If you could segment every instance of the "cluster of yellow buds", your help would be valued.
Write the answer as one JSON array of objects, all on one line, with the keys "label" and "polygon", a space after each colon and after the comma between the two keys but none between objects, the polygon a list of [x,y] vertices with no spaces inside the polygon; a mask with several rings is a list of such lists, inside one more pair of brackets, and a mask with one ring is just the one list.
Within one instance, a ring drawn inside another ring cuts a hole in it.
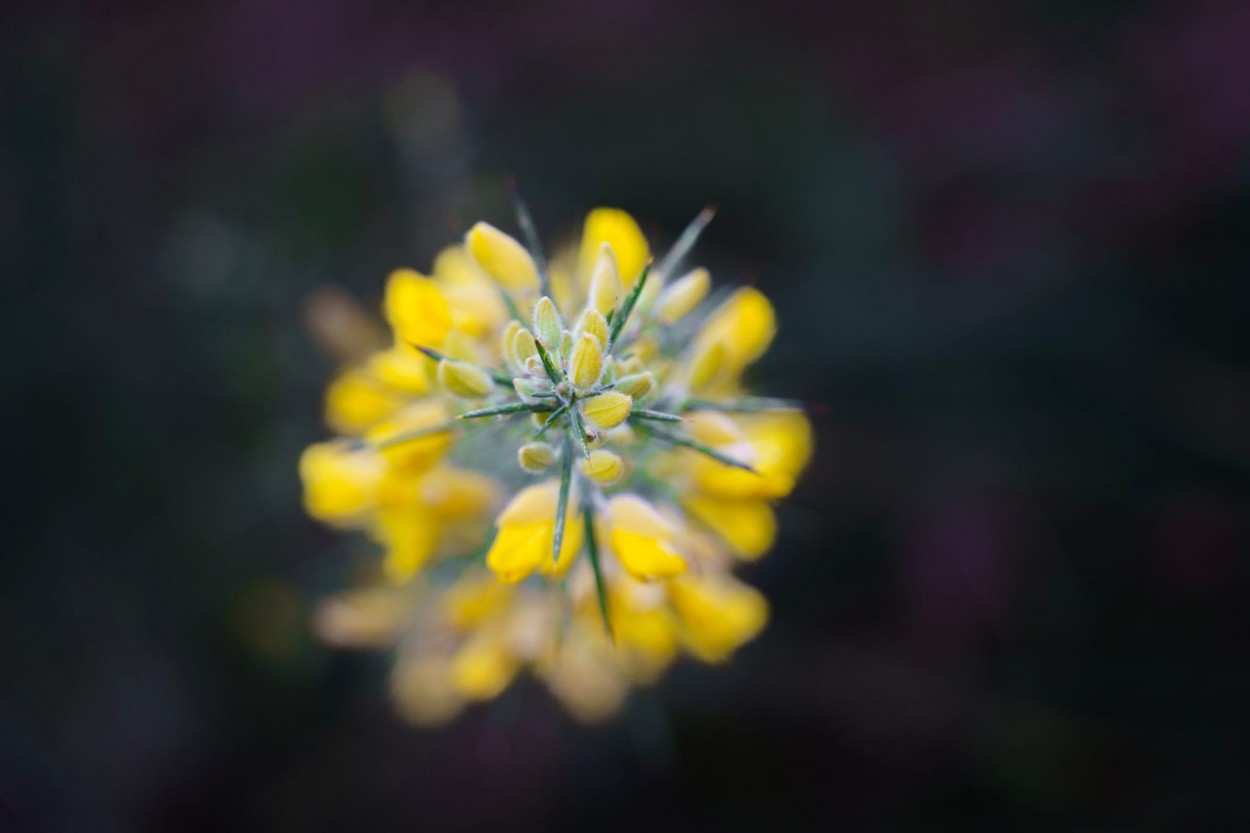
[{"label": "cluster of yellow buds", "polygon": [[651,683],[683,652],[708,663],[721,662],[762,629],[769,613],[764,597],[733,574],[737,562],[757,559],[771,547],[777,532],[771,503],[789,493],[811,452],[811,426],[795,403],[745,395],[742,372],[768,348],[776,329],[772,305],[752,287],[710,298],[710,275],[701,267],[681,274],[678,269],[713,213],[705,209],[657,263],[634,218],[617,209],[597,208],[587,218],[579,246],[546,260],[524,203],[517,199],[517,218],[526,244],[483,222],[436,258],[431,276],[399,269],[388,280],[384,307],[394,342],[377,350],[350,335],[361,314],[342,312],[326,330],[351,360],[327,392],[328,422],[343,438],[307,448],[300,462],[307,511],[326,524],[363,530],[383,551],[377,580],[322,603],[314,626],[326,641],[341,646],[395,648],[392,690],[401,713],[417,723],[445,722],[468,703],[496,697],[525,669],[538,676],[575,717],[589,722],[615,712],[633,686]]}]

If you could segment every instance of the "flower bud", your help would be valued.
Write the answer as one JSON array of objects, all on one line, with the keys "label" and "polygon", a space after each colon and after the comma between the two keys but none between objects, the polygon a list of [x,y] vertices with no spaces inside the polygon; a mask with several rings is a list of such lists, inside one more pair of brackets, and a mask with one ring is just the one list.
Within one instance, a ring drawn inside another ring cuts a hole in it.
[{"label": "flower bud", "polygon": [[466,240],[466,246],[471,256],[483,270],[505,288],[516,291],[536,291],[540,284],[537,269],[532,258],[523,245],[513,238],[490,224],[479,222],[469,230]]},{"label": "flower bud", "polygon": [[658,320],[663,324],[670,325],[678,321],[694,309],[706,296],[710,286],[710,275],[706,269],[697,268],[684,276],[663,290],[656,300],[655,308]]},{"label": "flower bud", "polygon": [[501,353],[508,369],[515,375],[521,371],[523,359],[519,359],[514,348],[514,338],[521,329],[521,324],[515,320],[510,320],[504,328],[501,338]]},{"label": "flower bud", "polygon": [[493,382],[488,373],[479,367],[463,362],[445,359],[439,362],[437,376],[440,384],[449,392],[456,396],[464,398],[481,398],[491,391]]},{"label": "flower bud", "polygon": [[607,430],[618,426],[628,417],[632,407],[632,400],[628,395],[615,391],[606,391],[583,401],[581,407],[582,413],[588,422],[598,428]]},{"label": "flower bud", "polygon": [[595,309],[591,308],[584,311],[579,319],[574,332],[575,337],[579,337],[584,333],[589,333],[595,336],[601,348],[606,351],[608,345],[609,329],[606,319]]},{"label": "flower bud", "polygon": [[[531,357],[537,358],[537,349],[533,334],[525,328],[519,326],[512,338],[511,349],[519,365],[524,367]],[[539,363],[541,370],[541,361]]]},{"label": "flower bud", "polygon": [[531,375],[546,378],[546,372],[540,358],[536,355],[534,355],[525,360],[524,365],[525,370]]},{"label": "flower bud", "polygon": [[520,398],[524,401],[532,404],[539,401],[538,393],[548,391],[552,388],[549,383],[544,384],[544,380],[538,380],[521,377],[513,379],[513,387]]},{"label": "flower bud", "polygon": [[548,350],[558,347],[561,333],[564,329],[562,320],[554,303],[550,297],[544,295],[536,304],[533,315],[533,332]]},{"label": "flower bud", "polygon": [[582,460],[581,466],[584,474],[600,485],[611,485],[619,481],[623,473],[624,467],[621,458],[611,451],[600,449],[592,452],[587,459]]},{"label": "flower bud", "polygon": [[614,253],[610,245],[605,242],[601,246],[591,274],[588,296],[590,307],[605,316],[614,309],[622,293],[622,285]]},{"label": "flower bud", "polygon": [[561,333],[559,345],[559,354],[560,360],[563,365],[567,366],[570,360],[575,341],[571,332],[566,330]]},{"label": "flower bud", "polygon": [[649,395],[655,388],[656,384],[652,371],[645,371],[641,373],[636,373],[617,380],[614,388],[636,400],[642,399]]},{"label": "flower bud", "polygon": [[531,473],[540,472],[549,467],[556,461],[556,451],[548,444],[541,442],[532,442],[524,445],[518,450],[518,462],[522,469]]},{"label": "flower bud", "polygon": [[593,388],[599,379],[603,368],[603,357],[598,339],[589,333],[583,333],[572,350],[569,361],[570,377],[575,388],[580,392],[585,392]]},{"label": "flower bud", "polygon": [[690,385],[692,389],[697,389],[707,384],[720,370],[725,360],[725,349],[721,341],[713,341],[698,352],[691,363],[690,378]]},{"label": "flower bud", "polygon": [[411,343],[427,346],[439,346],[452,327],[452,316],[448,302],[435,282],[410,269],[401,269],[392,272],[387,282],[384,305],[385,316],[401,340]]}]

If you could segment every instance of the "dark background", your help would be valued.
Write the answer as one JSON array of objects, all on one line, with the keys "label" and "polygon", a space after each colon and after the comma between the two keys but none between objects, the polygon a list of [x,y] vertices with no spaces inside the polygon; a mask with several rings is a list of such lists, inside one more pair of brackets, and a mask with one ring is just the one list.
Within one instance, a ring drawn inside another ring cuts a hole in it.
[{"label": "dark background", "polygon": [[[420,5],[362,0],[185,3],[55,1],[6,4],[0,15],[0,343],[4,530],[0,610],[0,831],[741,830],[1204,830],[1248,820],[1246,589],[1250,485],[1250,6],[1236,2],[1005,2],[993,0],[722,4],[548,2]],[[583,211],[601,203],[630,209],[658,241],[669,239],[708,201],[721,208],[699,251],[721,281],[753,281],[775,300],[783,329],[757,375],[763,392],[819,402],[817,455],[795,497],[782,508],[783,541],[749,576],[773,601],[771,627],[725,668],[683,665],[606,727],[576,727],[530,682],[442,731],[405,728],[385,702],[385,658],[345,656],[315,645],[304,628],[308,602],[342,583],[350,546],[302,516],[294,464],[303,445],[321,438],[320,391],[332,368],[304,327],[304,301],[317,286],[341,285],[374,308],[389,268],[420,267],[478,217],[511,227],[505,182],[514,173],[548,236],[574,232]]]}]

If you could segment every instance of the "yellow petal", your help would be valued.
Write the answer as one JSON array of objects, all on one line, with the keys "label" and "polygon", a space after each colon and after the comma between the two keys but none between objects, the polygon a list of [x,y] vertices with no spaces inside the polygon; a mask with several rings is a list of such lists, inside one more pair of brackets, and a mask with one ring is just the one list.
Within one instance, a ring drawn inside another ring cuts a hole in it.
[{"label": "yellow petal", "polygon": [[771,342],[776,330],[775,315],[771,304],[763,294],[754,288],[747,287],[737,290],[709,317],[695,343],[702,346],[715,342],[724,346],[726,364],[736,373],[763,354]]},{"label": "yellow petal", "polygon": [[671,603],[681,622],[683,640],[688,650],[703,661],[714,663],[726,660],[732,652],[758,634],[767,622],[768,608],[765,598],[752,588],[730,577],[681,579],[671,582],[668,586]]},{"label": "yellow petal", "polygon": [[379,488],[385,468],[381,456],[369,451],[351,452],[337,444],[323,443],[310,446],[301,455],[299,469],[304,488],[304,505],[309,515],[324,522],[341,525],[359,522],[365,514],[375,507]]},{"label": "yellow petal", "polygon": [[612,528],[620,528],[631,532],[654,537],[669,537],[673,532],[673,528],[652,504],[635,494],[622,494],[614,497],[609,503],[608,514]]},{"label": "yellow petal", "polygon": [[664,289],[658,297],[655,304],[657,318],[662,324],[671,325],[690,313],[706,296],[710,287],[710,275],[706,269],[697,268]]},{"label": "yellow petal", "polygon": [[442,600],[445,615],[450,625],[461,630],[468,630],[478,626],[488,619],[502,612],[513,601],[513,591],[498,581],[490,573],[474,572],[462,576],[446,592]]},{"label": "yellow petal", "polygon": [[741,558],[751,560],[759,558],[772,546],[776,536],[776,520],[771,508],[765,501],[723,501],[705,497],[691,497],[684,498],[681,505],[688,513],[716,533]]},{"label": "yellow petal", "polygon": [[609,430],[621,424],[629,416],[632,406],[632,400],[628,395],[615,391],[607,391],[584,400],[581,406],[582,412],[588,422],[598,429]]},{"label": "yellow petal", "polygon": [[550,560],[552,555],[554,521],[539,523],[501,526],[487,552],[486,565],[502,582],[510,584],[521,581],[537,570],[544,559]]},{"label": "yellow petal", "polygon": [[810,423],[802,413],[787,412],[757,418],[749,430],[744,446],[748,453],[739,453],[727,448],[725,452],[750,462],[756,473],[730,468],[706,457],[693,461],[691,468],[694,481],[701,491],[722,497],[736,499],[752,498],[773,499],[783,497],[793,489],[798,476],[811,454],[812,444]]},{"label": "yellow petal", "polygon": [[622,567],[634,578],[640,581],[647,581],[670,578],[684,573],[687,568],[686,561],[665,542],[649,536],[634,533],[614,528],[610,537],[613,550]]},{"label": "yellow petal", "polygon": [[434,262],[433,276],[447,300],[451,312],[453,329],[464,332],[475,338],[483,338],[496,331],[508,318],[508,312],[495,282],[483,274],[463,246],[450,246],[439,253]]},{"label": "yellow petal", "polygon": [[540,282],[535,264],[525,247],[512,237],[487,223],[479,222],[470,229],[466,241],[469,253],[481,268],[505,288],[516,291],[528,292],[537,290]]},{"label": "yellow petal", "polygon": [[418,501],[443,518],[459,519],[482,515],[497,504],[500,489],[492,478],[480,473],[450,466],[443,466],[428,472],[421,478],[418,493]]},{"label": "yellow petal", "polygon": [[435,366],[428,357],[402,342],[397,342],[392,348],[375,354],[369,360],[366,366],[368,374],[384,386],[411,396],[418,396],[428,393],[431,388],[431,369]]},{"label": "yellow petal", "polygon": [[400,269],[391,273],[387,283],[384,306],[386,317],[400,339],[413,344],[431,347],[439,346],[452,327],[451,310],[445,298],[435,282],[410,269]]},{"label": "yellow petal", "polygon": [[500,527],[521,524],[529,524],[547,521],[554,522],[558,492],[558,483],[553,480],[526,487],[515,495],[498,517],[497,522]]},{"label": "yellow petal", "polygon": [[450,676],[452,688],[461,696],[474,701],[488,700],[498,696],[510,684],[518,669],[517,662],[508,652],[502,640],[490,633],[483,633],[474,637],[460,649],[452,659]]},{"label": "yellow petal", "polygon": [[392,416],[403,406],[405,399],[400,392],[387,388],[381,381],[359,371],[350,371],[335,378],[327,389],[325,399],[326,421],[335,432],[347,435],[358,435],[373,425]]},{"label": "yellow petal", "polygon": [[597,208],[590,212],[586,219],[579,251],[578,274],[585,279],[591,275],[603,244],[609,244],[614,255],[624,290],[628,291],[633,285],[650,256],[650,251],[647,242],[635,220],[627,213],[619,209],[609,208]]},{"label": "yellow petal", "polygon": [[433,552],[438,540],[440,529],[439,521],[428,511],[418,507],[404,507],[385,510],[379,516],[381,539],[386,549],[383,565],[384,572],[388,580],[397,583],[405,582],[425,566]]}]

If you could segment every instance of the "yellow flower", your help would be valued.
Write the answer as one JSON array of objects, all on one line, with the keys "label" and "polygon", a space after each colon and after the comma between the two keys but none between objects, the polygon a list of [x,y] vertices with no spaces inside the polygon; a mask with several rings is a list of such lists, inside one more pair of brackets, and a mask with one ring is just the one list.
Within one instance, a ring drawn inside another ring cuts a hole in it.
[{"label": "yellow flower", "polygon": [[609,506],[611,547],[622,567],[634,578],[641,581],[669,578],[684,573],[687,568],[685,559],[673,547],[674,529],[651,504],[636,495],[624,494],[612,499]]},{"label": "yellow flower", "polygon": [[304,487],[304,501],[307,512],[316,519],[335,525],[349,525],[357,522],[376,505],[378,489],[384,474],[384,466],[379,458],[372,454],[355,452],[340,444],[324,443],[309,446],[301,456],[299,468]]},{"label": "yellow flower", "polygon": [[727,467],[707,457],[690,458],[694,481],[701,491],[724,498],[737,499],[751,498],[772,499],[783,497],[792,490],[799,474],[809,459],[812,447],[810,422],[800,412],[782,412],[777,414],[757,415],[743,420],[745,439],[734,444],[716,445],[731,456],[753,466],[755,473]]},{"label": "yellow flower", "polygon": [[545,575],[563,575],[582,546],[583,532],[574,512],[566,520],[558,562],[553,557],[558,485],[553,481],[528,487],[517,494],[497,519],[498,531],[486,557],[487,566],[505,583],[517,583],[535,572]]},{"label": "yellow flower", "polygon": [[440,401],[421,401],[413,404],[391,418],[376,424],[364,434],[365,441],[381,449],[381,453],[392,466],[405,469],[424,469],[439,461],[446,453],[454,441],[453,429],[446,406]]},{"label": "yellow flower", "polygon": [[578,260],[578,273],[590,278],[604,243],[610,246],[624,289],[628,291],[639,276],[650,255],[650,249],[636,221],[627,212],[612,208],[598,208],[590,212],[585,221]]},{"label": "yellow flower", "polygon": [[410,269],[402,269],[392,272],[388,280],[385,298],[385,310],[387,319],[400,339],[411,344],[426,346],[439,346],[452,328],[452,316],[449,304],[434,281]]},{"label": "yellow flower", "polygon": [[[789,402],[748,396],[742,372],[765,352],[777,329],[772,306],[757,289],[740,289],[709,311],[710,275],[698,266],[666,285],[712,214],[702,212],[650,275],[651,248],[632,216],[603,207],[587,216],[579,247],[539,258],[510,235],[483,222],[472,226],[463,242],[440,251],[428,277],[406,268],[389,276],[383,309],[393,340],[389,347],[360,315],[345,318],[340,301],[321,302],[320,326],[348,363],[326,390],[326,418],[335,431],[361,439],[313,444],[299,460],[307,512],[328,525],[360,530],[373,541],[367,587],[330,599],[316,610],[315,629],[326,642],[343,646],[393,648],[392,695],[402,716],[422,726],[444,723],[472,703],[497,697],[524,671],[538,676],[575,720],[597,722],[618,710],[632,687],[654,682],[680,655],[721,663],[765,626],[769,608],[761,595],[731,574],[738,561],[760,558],[778,537],[772,502],[789,494],[812,452],[811,425]],[[516,466],[528,473],[548,471],[551,478],[507,494],[504,486],[524,481]]]},{"label": "yellow flower", "polygon": [[357,370],[349,370],[336,378],[327,389],[325,400],[326,420],[335,431],[347,435],[358,435],[376,423],[390,417],[403,407],[405,398],[401,392],[385,386],[382,381],[367,373]]},{"label": "yellow flower", "polygon": [[480,221],[470,229],[466,239],[469,253],[483,270],[507,289],[524,292],[537,291],[540,282],[537,269],[531,256],[521,244],[509,235],[486,223]]},{"label": "yellow flower", "polygon": [[775,315],[772,306],[765,296],[754,288],[743,288],[736,291],[707,319],[694,343],[694,354],[703,358],[705,365],[715,365],[715,370],[703,367],[698,384],[692,382],[692,387],[703,387],[717,380],[723,387],[726,382],[736,382],[738,374],[765,352],[776,332]]},{"label": "yellow flower", "polygon": [[680,631],[684,646],[703,661],[715,663],[724,661],[738,648],[758,634],[767,622],[768,606],[763,596],[748,586],[727,576],[708,576],[700,578],[678,579],[669,584],[668,590],[672,605],[680,621]]}]

